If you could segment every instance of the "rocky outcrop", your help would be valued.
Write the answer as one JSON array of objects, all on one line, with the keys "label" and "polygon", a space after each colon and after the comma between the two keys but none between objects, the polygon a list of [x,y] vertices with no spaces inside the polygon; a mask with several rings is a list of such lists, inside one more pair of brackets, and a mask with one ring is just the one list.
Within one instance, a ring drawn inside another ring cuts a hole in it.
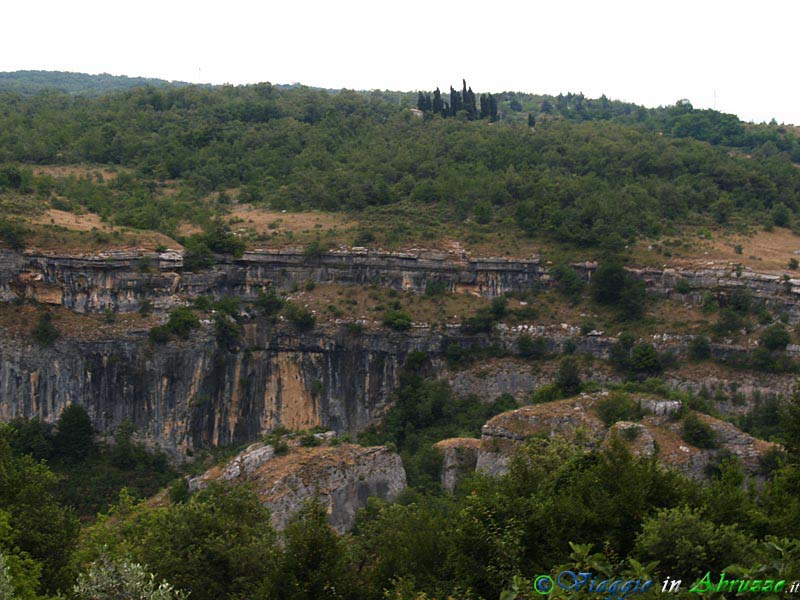
[{"label": "rocky outcrop", "polygon": [[[510,460],[526,440],[532,436],[556,437],[568,440],[588,450],[606,446],[615,437],[625,443],[634,454],[656,457],[660,463],[679,470],[692,478],[706,478],[709,469],[722,457],[729,454],[739,458],[747,471],[753,475],[760,476],[760,459],[776,445],[755,438],[737,429],[734,425],[698,412],[696,416],[713,430],[718,445],[715,449],[696,448],[681,438],[683,421],[678,418],[679,402],[647,397],[633,398],[646,414],[640,422],[618,421],[608,428],[596,413],[596,404],[609,395],[606,391],[548,403],[524,407],[495,416],[484,425],[475,463],[475,470],[493,476],[500,476],[507,471]],[[454,468],[454,461],[445,460],[442,475],[443,483],[447,475],[448,490],[452,490],[466,471]],[[460,446],[460,440],[440,442],[441,449]]]},{"label": "rocky outcrop", "polygon": [[314,447],[294,447],[285,455],[276,456],[272,446],[253,444],[225,465],[210,470],[201,476],[190,481],[190,490],[201,489],[213,481],[221,480],[231,483],[249,483],[262,501],[270,510],[273,526],[280,530],[286,526],[293,515],[309,501],[319,501],[326,511],[329,523],[340,533],[349,530],[354,525],[358,510],[365,507],[367,499],[372,496],[392,501],[406,488],[406,476],[400,456],[384,447],[364,447],[348,444]]},{"label": "rocky outcrop", "polygon": [[442,454],[441,483],[443,490],[450,493],[454,491],[456,486],[466,475],[475,471],[480,445],[480,440],[473,438],[451,438],[437,443],[433,447]]}]

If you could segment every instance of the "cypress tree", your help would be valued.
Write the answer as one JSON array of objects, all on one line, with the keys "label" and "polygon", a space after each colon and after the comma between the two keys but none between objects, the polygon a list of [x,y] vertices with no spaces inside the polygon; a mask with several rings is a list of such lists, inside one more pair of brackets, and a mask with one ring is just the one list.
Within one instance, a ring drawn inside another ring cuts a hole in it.
[{"label": "cypress tree", "polygon": [[486,119],[489,115],[489,102],[485,94],[481,94],[480,97],[480,114],[479,112],[480,119]]},{"label": "cypress tree", "polygon": [[529,113],[528,118],[528,126],[532,128],[535,126],[535,118],[533,114],[534,113]]},{"label": "cypress tree", "polygon": [[489,116],[491,122],[496,122],[498,119],[498,110],[497,101],[495,97],[490,93],[488,96],[489,106]]},{"label": "cypress tree", "polygon": [[465,104],[466,109],[470,120],[474,120],[477,116],[476,97],[470,86],[467,91],[467,100]]},{"label": "cypress tree", "polygon": [[460,93],[453,89],[452,85],[450,88],[450,115],[454,116],[461,110],[462,106],[462,101]]},{"label": "cypress tree", "polygon": [[423,93],[424,92],[419,91],[418,93],[417,108],[420,110],[425,111],[425,97]]},{"label": "cypress tree", "polygon": [[444,107],[441,96],[441,93],[438,86],[433,93],[432,110],[434,114],[442,114],[444,111]]}]

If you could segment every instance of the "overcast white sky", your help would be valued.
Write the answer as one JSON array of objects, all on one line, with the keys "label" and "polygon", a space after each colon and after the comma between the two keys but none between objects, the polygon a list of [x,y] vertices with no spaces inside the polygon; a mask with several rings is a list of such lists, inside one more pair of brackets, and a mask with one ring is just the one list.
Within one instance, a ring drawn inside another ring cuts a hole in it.
[{"label": "overcast white sky", "polygon": [[333,88],[417,90],[458,84],[464,76],[475,91],[519,90],[540,93],[579,92],[657,106],[688,97],[696,107],[714,107],[735,113],[747,120],[763,121],[774,117],[780,122],[800,124],[800,81],[797,70],[800,0],[761,0],[754,2],[707,0],[556,0],[519,2],[461,1],[394,2],[347,0],[220,1],[122,0],[2,0],[3,31],[0,40],[0,71],[39,69],[149,76],[175,80],[235,84],[262,81],[305,84]]}]

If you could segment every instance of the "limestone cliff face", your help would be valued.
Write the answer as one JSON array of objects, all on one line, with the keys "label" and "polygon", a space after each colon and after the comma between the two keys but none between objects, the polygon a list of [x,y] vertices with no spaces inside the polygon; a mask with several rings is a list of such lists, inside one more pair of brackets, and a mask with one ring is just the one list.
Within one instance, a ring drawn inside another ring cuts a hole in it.
[{"label": "limestone cliff face", "polygon": [[144,334],[123,339],[87,342],[63,339],[47,349],[18,338],[0,338],[0,419],[7,420],[17,416],[38,417],[52,422],[71,401],[85,405],[100,433],[110,433],[127,417],[146,440],[174,452],[184,452],[200,447],[243,443],[255,440],[263,432],[282,425],[294,430],[322,426],[341,432],[356,432],[378,422],[386,409],[408,352],[415,350],[438,350],[442,340],[437,337],[376,333],[353,336],[337,330],[298,334],[290,329],[252,323],[246,326],[241,351],[221,351],[209,330],[200,331],[193,339],[160,345],[151,344]]},{"label": "limestone cliff face", "polygon": [[[219,256],[213,267],[197,272],[185,271],[181,253],[111,252],[84,256],[48,255],[32,252],[22,254],[0,249],[0,301],[23,297],[63,306],[78,312],[95,312],[109,309],[119,312],[136,311],[143,301],[151,302],[156,309],[167,308],[200,295],[233,295],[253,300],[266,285],[284,289],[304,282],[374,285],[422,293],[430,282],[439,282],[451,291],[476,294],[487,297],[552,285],[552,279],[540,259],[469,258],[464,255],[429,251],[403,252],[380,252],[354,249],[307,256],[299,249],[247,251],[241,259]],[[779,275],[723,268],[703,269],[631,269],[633,274],[644,281],[652,293],[673,296],[678,281],[685,280],[693,291],[680,297],[697,304],[708,290],[724,296],[739,288],[748,288],[756,299],[786,314],[792,323],[800,322],[800,279],[786,278]],[[597,265],[592,262],[573,265],[586,280],[590,279]]]},{"label": "limestone cliff face", "polygon": [[208,269],[193,273],[184,269],[182,256],[177,252],[153,253],[132,253],[114,252],[89,256],[58,256],[0,251],[0,299],[8,300],[23,297],[46,303],[58,304],[81,313],[110,309],[119,312],[136,311],[145,300],[153,303],[156,309],[172,307],[183,299],[203,295],[233,295],[246,299],[255,299],[264,287],[288,288],[305,282],[374,285],[423,293],[429,282],[438,281],[451,291],[467,292],[489,297],[538,285],[544,273],[538,259],[512,260],[487,258],[475,259],[435,252],[397,253],[357,251],[327,253],[310,258],[299,250],[246,252],[242,258],[218,257],[218,263]]},{"label": "limestone cliff face", "polygon": [[327,511],[329,523],[340,533],[349,530],[354,525],[358,510],[365,506],[370,495],[393,501],[406,486],[406,475],[399,455],[390,451],[385,447],[364,447],[348,444],[310,448],[294,447],[284,456],[276,456],[270,445],[254,444],[227,464],[211,470],[190,482],[190,489],[200,489],[216,479],[234,483],[250,483],[266,506],[270,509],[273,526],[280,530],[286,526],[293,515],[309,500],[318,500]]},{"label": "limestone cliff face", "polygon": [[[69,402],[85,405],[98,431],[108,434],[129,418],[145,440],[179,454],[201,447],[253,442],[263,432],[282,425],[294,430],[319,426],[353,434],[379,422],[389,405],[402,368],[410,351],[424,351],[431,359],[432,373],[445,373],[444,350],[452,344],[470,348],[499,344],[513,354],[520,332],[542,336],[550,350],[557,353],[568,339],[574,340],[579,352],[604,358],[614,339],[601,336],[581,336],[576,332],[533,327],[499,328],[496,336],[462,334],[457,328],[433,331],[426,327],[402,333],[377,330],[355,335],[333,326],[321,326],[312,332],[300,333],[286,325],[274,326],[262,321],[248,321],[239,350],[231,351],[219,348],[208,325],[190,339],[156,346],[148,341],[145,332],[130,333],[121,338],[93,341],[62,339],[45,349],[29,340],[0,334],[0,420],[22,416],[54,421]],[[554,365],[547,365],[534,374],[529,363],[505,358],[474,371],[447,374],[457,395],[474,394],[488,403],[506,391],[525,401],[535,388],[554,379]],[[718,408],[732,413],[746,411],[757,391],[784,394],[793,384],[791,377],[753,375],[740,388],[746,402],[719,403]],[[671,385],[696,390],[708,383],[717,384],[701,373],[672,376]],[[658,348],[685,351],[686,339],[656,341]],[[597,381],[617,379],[617,373],[596,369],[583,375]]]}]

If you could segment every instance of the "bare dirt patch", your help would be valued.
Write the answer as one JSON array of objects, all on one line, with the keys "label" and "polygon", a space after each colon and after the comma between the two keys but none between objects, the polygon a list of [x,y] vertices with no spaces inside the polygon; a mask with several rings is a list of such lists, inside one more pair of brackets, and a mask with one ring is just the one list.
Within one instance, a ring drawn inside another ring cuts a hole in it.
[{"label": "bare dirt patch", "polygon": [[259,233],[269,233],[276,232],[280,234],[289,231],[296,233],[323,232],[335,228],[344,229],[356,224],[346,218],[343,214],[318,211],[294,212],[275,211],[246,205],[239,205],[232,209],[228,219],[235,228],[237,226],[252,229]]},{"label": "bare dirt patch", "polygon": [[90,231],[96,229],[106,229],[111,230],[112,226],[102,221],[98,214],[90,213],[78,214],[56,209],[49,209],[43,214],[38,216],[30,222],[34,224],[49,225],[53,225],[75,231]]},{"label": "bare dirt patch", "polygon": [[130,335],[147,331],[160,322],[156,315],[143,316],[138,313],[113,315],[109,318],[96,314],[82,315],[58,306],[48,306],[27,304],[17,305],[0,303],[0,329],[11,335],[28,340],[33,340],[33,331],[41,315],[48,311],[52,316],[52,322],[62,338],[89,341],[126,338]]},{"label": "bare dirt patch", "polygon": [[800,237],[787,228],[776,228],[772,231],[760,231],[748,234],[720,231],[712,231],[710,239],[706,239],[697,232],[688,231],[680,238],[667,238],[660,240],[644,240],[638,243],[634,251],[636,262],[646,265],[692,268],[710,268],[731,266],[738,264],[755,271],[789,273],[789,263],[792,258],[800,260]]},{"label": "bare dirt patch", "polygon": [[55,178],[71,177],[83,177],[88,176],[95,177],[99,174],[106,181],[115,179],[120,172],[127,170],[117,167],[111,167],[99,165],[81,164],[77,165],[44,165],[32,167],[35,175],[48,175]]}]

